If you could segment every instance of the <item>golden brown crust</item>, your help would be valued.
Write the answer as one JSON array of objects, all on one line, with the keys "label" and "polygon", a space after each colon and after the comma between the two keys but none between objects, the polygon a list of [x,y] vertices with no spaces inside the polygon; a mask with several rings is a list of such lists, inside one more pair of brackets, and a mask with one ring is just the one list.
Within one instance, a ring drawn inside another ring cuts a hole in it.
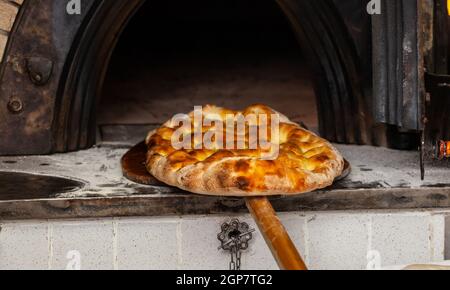
[{"label": "golden brown crust", "polygon": [[[274,160],[261,160],[261,150],[177,150],[172,146],[171,138],[177,128],[170,120],[159,129],[152,132],[147,136],[148,153],[146,165],[149,172],[155,177],[166,184],[199,194],[229,196],[252,196],[291,195],[305,193],[330,186],[336,178],[341,175],[344,167],[344,160],[340,154],[329,142],[302,128],[274,110],[262,105],[257,105],[248,108],[242,112],[244,116],[251,113],[262,114],[278,114],[280,118],[280,132],[279,140],[270,140],[274,142],[279,142],[280,148],[278,158]],[[240,113],[212,106],[205,106],[202,111],[205,115],[212,113],[222,116]]]}]

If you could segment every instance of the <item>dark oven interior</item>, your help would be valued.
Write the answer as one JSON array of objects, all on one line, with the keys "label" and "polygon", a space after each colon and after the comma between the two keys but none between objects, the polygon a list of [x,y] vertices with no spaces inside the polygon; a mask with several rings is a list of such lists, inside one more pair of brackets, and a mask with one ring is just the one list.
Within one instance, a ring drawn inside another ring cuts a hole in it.
[{"label": "dark oven interior", "polygon": [[[145,1],[122,32],[109,64],[96,112],[96,119],[100,129],[97,139],[110,142],[112,138],[137,141],[130,134],[142,135],[145,130],[166,120],[175,112],[189,112],[196,105],[211,104],[238,109],[252,104],[263,103],[269,105],[332,141],[346,144],[373,145],[404,149],[418,148],[418,136],[415,131],[401,130],[395,126],[376,123],[373,114],[371,59],[371,20],[365,11],[365,6],[350,2],[341,6],[326,1],[316,4],[304,3],[293,5],[294,1],[251,0],[241,1],[214,1],[198,0],[190,2],[173,0],[169,1]],[[113,132],[114,124],[120,132],[128,134],[122,137]]]},{"label": "dark oven interior", "polygon": [[[143,139],[144,133],[149,127],[164,123],[177,113],[193,111],[194,106],[210,104],[239,110],[254,104],[266,104],[285,114],[296,122],[302,122],[311,129],[318,131],[317,108],[311,73],[295,34],[287,18],[275,1],[147,1],[133,17],[123,32],[111,59],[97,110],[97,121],[100,132],[99,141],[117,141],[132,140],[136,142]],[[138,136],[121,136],[117,134],[134,131]],[[114,127],[120,127],[116,134],[111,131]]]}]

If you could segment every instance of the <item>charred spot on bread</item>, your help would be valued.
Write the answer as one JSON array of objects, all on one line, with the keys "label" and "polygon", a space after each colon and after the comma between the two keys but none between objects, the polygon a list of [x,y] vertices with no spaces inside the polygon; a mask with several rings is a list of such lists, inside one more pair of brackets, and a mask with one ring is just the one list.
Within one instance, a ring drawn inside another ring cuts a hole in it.
[{"label": "charred spot on bread", "polygon": [[243,176],[239,176],[237,179],[237,188],[238,188],[244,191],[248,191],[250,186],[251,182],[248,178]]},{"label": "charred spot on bread", "polygon": [[234,169],[234,171],[239,172],[248,172],[250,169],[250,165],[248,161],[249,160],[240,160],[236,162]]}]

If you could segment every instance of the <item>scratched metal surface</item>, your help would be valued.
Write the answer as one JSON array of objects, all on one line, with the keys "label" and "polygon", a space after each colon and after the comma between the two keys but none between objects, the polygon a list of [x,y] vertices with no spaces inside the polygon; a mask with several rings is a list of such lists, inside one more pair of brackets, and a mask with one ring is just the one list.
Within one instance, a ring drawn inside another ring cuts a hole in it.
[{"label": "scratched metal surface", "polygon": [[76,180],[50,176],[11,172],[0,172],[0,200],[16,200],[39,199],[52,197],[56,197],[57,194],[72,192],[79,190],[84,187],[84,183]]}]

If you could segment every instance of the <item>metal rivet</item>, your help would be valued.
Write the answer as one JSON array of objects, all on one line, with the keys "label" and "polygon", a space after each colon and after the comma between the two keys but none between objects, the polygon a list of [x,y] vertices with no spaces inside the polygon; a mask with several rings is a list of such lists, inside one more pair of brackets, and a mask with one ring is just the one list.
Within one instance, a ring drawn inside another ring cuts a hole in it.
[{"label": "metal rivet", "polygon": [[47,84],[52,74],[53,68],[53,61],[44,57],[30,57],[26,59],[26,67],[30,78],[32,82],[36,85],[41,86]]},{"label": "metal rivet", "polygon": [[23,110],[23,104],[21,100],[16,98],[14,98],[9,101],[7,106],[9,111],[12,113],[16,114],[22,112]]},{"label": "metal rivet", "polygon": [[32,78],[34,79],[32,80],[39,83],[42,82],[42,76],[39,74],[34,74]]}]

